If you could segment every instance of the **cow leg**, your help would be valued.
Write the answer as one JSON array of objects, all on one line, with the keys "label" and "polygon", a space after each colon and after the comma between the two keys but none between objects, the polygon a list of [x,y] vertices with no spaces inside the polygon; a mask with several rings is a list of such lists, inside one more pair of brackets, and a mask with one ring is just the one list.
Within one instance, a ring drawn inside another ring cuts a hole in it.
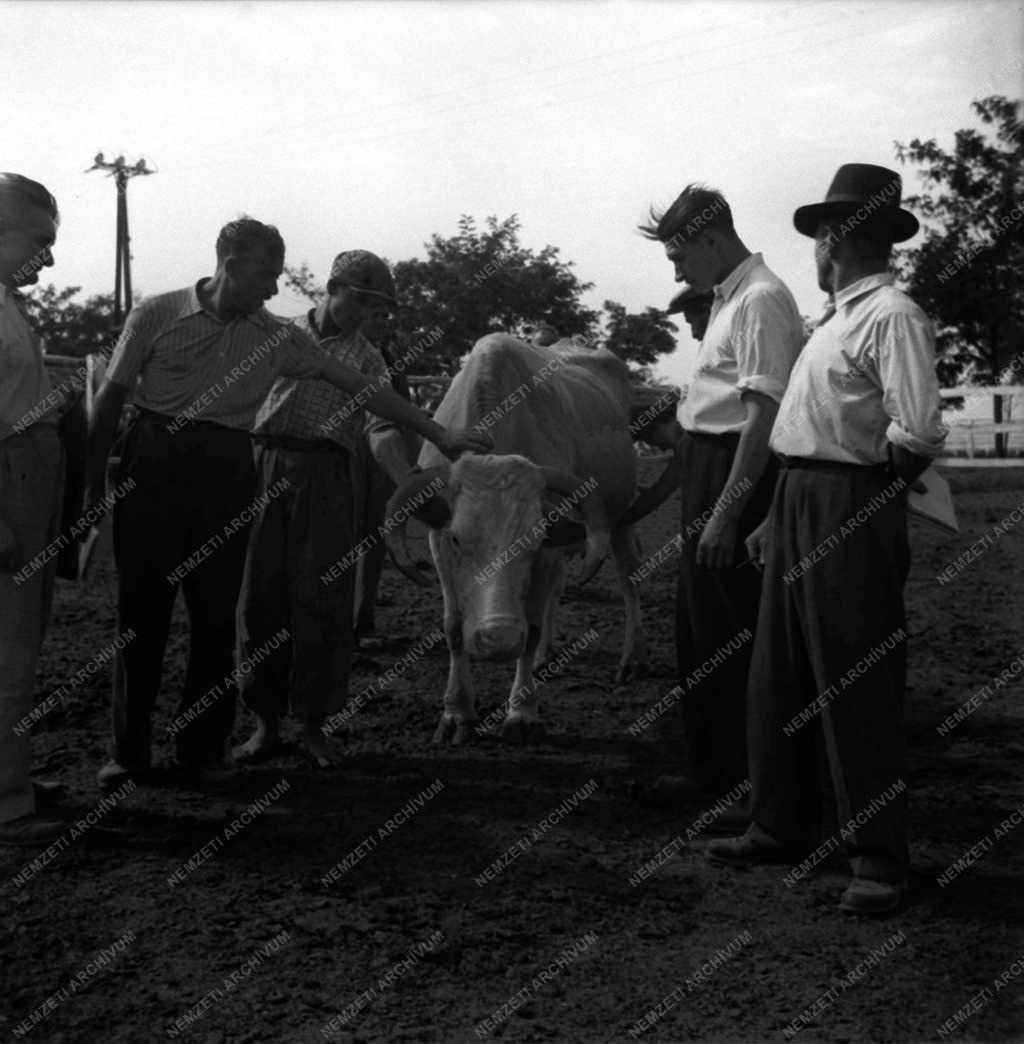
[{"label": "cow leg", "polygon": [[545,733],[540,717],[533,668],[541,637],[541,627],[531,624],[528,629],[527,639],[524,650],[518,658],[515,678],[508,702],[506,716],[502,728],[502,736],[505,741],[520,744],[541,739]]},{"label": "cow leg", "polygon": [[[538,669],[554,657],[555,621],[558,604],[563,594],[567,576],[567,559],[564,552],[545,549],[541,553],[542,566],[550,575],[550,590],[542,613],[539,639],[532,663],[534,670]],[[547,554],[551,556],[550,562],[544,559]]]},{"label": "cow leg", "polygon": [[448,679],[443,698],[442,714],[433,737],[434,744],[462,745],[473,737],[473,728],[478,721],[468,655],[464,648],[462,620],[455,607],[456,601],[451,586],[451,570],[445,568],[441,558],[440,539],[432,529],[429,535],[430,548],[440,577],[444,602],[444,630],[450,654]]},{"label": "cow leg", "polygon": [[503,740],[515,743],[524,743],[541,739],[545,731],[540,718],[533,665],[547,662],[538,655],[545,626],[549,629],[548,642],[554,615],[553,603],[564,585],[566,569],[564,552],[543,548],[534,564],[529,592],[526,600],[527,636],[524,648],[517,660],[517,669],[502,729]]},{"label": "cow leg", "polygon": [[640,607],[636,584],[630,578],[641,564],[636,552],[637,545],[632,527],[627,526],[614,530],[612,536],[612,547],[619,583],[623,594],[625,610],[625,634],[623,650],[615,679],[617,685],[635,677],[636,667],[643,655],[643,640]]}]

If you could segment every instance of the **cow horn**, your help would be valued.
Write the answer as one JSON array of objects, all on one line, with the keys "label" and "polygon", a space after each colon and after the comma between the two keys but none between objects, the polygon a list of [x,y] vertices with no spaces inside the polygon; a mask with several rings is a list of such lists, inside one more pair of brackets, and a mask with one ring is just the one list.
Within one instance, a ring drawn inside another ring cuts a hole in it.
[{"label": "cow horn", "polygon": [[[385,541],[393,562],[404,575],[421,586],[430,587],[433,582],[412,563],[407,541],[407,525],[410,515],[435,528],[442,526],[450,517],[447,502],[439,494],[448,481],[449,465],[440,465],[409,475],[390,497],[385,509]],[[425,497],[424,493],[433,488],[435,494]],[[418,497],[422,501],[413,506]]]},{"label": "cow horn", "polygon": [[546,490],[568,498],[576,498],[576,505],[583,515],[586,532],[586,553],[580,583],[586,583],[597,573],[608,551],[611,537],[611,525],[604,505],[595,486],[588,490],[584,482],[571,473],[548,467],[542,467]]}]

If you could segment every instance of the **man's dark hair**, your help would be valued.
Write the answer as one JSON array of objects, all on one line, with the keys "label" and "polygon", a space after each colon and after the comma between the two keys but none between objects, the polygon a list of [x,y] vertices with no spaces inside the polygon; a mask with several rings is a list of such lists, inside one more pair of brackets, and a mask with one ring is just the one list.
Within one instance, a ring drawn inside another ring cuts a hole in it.
[{"label": "man's dark hair", "polygon": [[244,256],[264,249],[269,254],[283,256],[285,252],[284,242],[277,228],[263,223],[246,215],[226,224],[221,230],[216,241],[216,254],[219,262],[230,256]]},{"label": "man's dark hair", "polygon": [[10,220],[10,212],[17,206],[31,205],[43,209],[54,222],[59,222],[59,214],[55,198],[42,184],[16,173],[0,172],[0,193],[4,198],[3,210]]},{"label": "man's dark hair", "polygon": [[709,228],[734,229],[731,210],[723,195],[716,189],[697,183],[688,184],[673,203],[663,212],[652,206],[649,211],[648,222],[637,227],[646,238],[667,243],[673,241],[683,243]]}]

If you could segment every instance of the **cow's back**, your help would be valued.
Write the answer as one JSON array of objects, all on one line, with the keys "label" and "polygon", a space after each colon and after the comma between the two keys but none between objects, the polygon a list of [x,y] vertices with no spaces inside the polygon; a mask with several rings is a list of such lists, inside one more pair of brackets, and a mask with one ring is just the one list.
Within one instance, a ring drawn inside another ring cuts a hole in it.
[{"label": "cow's back", "polygon": [[[496,454],[521,454],[536,463],[572,472],[582,480],[596,479],[612,517],[624,510],[634,493],[636,460],[630,433],[630,389],[628,368],[610,351],[581,349],[565,340],[544,349],[503,334],[492,334],[477,342],[435,413],[434,420],[448,428],[485,429],[494,439]],[[444,462],[439,450],[426,443],[420,455],[420,466],[427,467]]]}]

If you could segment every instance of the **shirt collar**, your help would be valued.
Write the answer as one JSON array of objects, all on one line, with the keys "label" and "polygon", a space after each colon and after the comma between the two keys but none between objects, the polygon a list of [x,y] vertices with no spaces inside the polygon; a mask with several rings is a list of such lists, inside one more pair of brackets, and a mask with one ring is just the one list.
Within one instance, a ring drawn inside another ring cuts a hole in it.
[{"label": "shirt collar", "polygon": [[721,282],[713,287],[715,296],[723,301],[727,300],[738,288],[740,284],[750,273],[754,268],[763,262],[762,254],[758,252],[752,254],[732,270]]},{"label": "shirt collar", "polygon": [[861,278],[835,294],[835,307],[837,311],[850,304],[855,300],[882,287],[893,285],[895,278],[894,274],[890,272],[880,272]]},{"label": "shirt collar", "polygon": [[[185,300],[176,318],[183,319],[201,313],[206,314],[218,321],[216,317],[205,310],[199,297],[199,287],[208,281],[207,277],[199,280],[185,291]],[[255,324],[263,329],[268,329],[272,322],[272,318],[265,308],[261,307],[258,311],[239,317]]]}]

